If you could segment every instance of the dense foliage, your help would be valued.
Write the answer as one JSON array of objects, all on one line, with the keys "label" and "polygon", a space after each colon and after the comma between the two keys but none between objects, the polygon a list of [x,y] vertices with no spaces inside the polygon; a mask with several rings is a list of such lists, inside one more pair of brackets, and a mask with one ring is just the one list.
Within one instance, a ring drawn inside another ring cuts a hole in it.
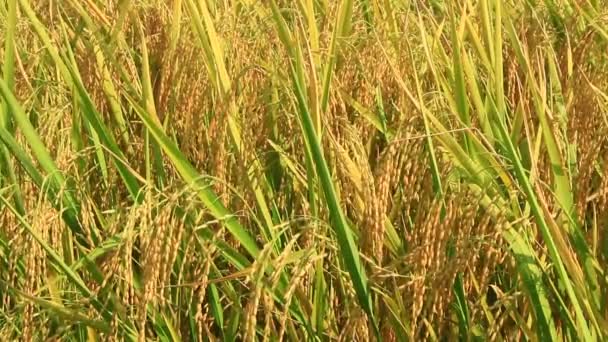
[{"label": "dense foliage", "polygon": [[0,340],[159,340],[163,341],[236,340],[385,340],[606,340],[608,336],[608,13],[603,0],[459,0],[455,1],[389,0],[0,0]]}]

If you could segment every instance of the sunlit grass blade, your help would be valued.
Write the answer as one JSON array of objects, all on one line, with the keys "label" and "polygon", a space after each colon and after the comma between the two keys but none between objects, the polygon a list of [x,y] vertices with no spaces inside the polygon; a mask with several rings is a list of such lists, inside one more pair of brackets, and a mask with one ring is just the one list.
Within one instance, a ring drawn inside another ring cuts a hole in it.
[{"label": "sunlit grass blade", "polygon": [[[15,36],[17,20],[17,1],[8,1],[7,6],[6,21],[4,41],[4,59],[2,62],[2,68],[3,78],[9,90],[13,92],[15,80],[15,55],[16,51],[15,40]],[[13,164],[9,154],[5,147],[0,147],[0,172],[6,176],[6,180],[0,180],[0,184],[9,184],[13,186],[13,196],[16,207],[21,213],[25,213],[25,205],[21,189],[17,185],[17,180],[15,171],[13,168]],[[10,109],[7,102],[3,100],[0,103],[0,127],[12,131],[12,123]]]},{"label": "sunlit grass blade", "polygon": [[124,156],[122,152],[118,147],[112,135],[103,122],[81,80],[75,65],[68,64],[61,56],[57,48],[52,42],[44,26],[37,17],[35,13],[30,6],[28,0],[20,0],[20,4],[30,21],[38,36],[44,44],[64,79],[73,87],[78,95],[81,104],[84,117],[99,136],[100,140],[111,152],[117,168],[134,201],[141,200],[139,190],[140,187],[137,179],[126,165]]},{"label": "sunlit grass blade", "polygon": [[[294,60],[291,65],[291,72],[292,82],[297,100],[297,107],[300,125],[305,142],[307,159],[313,164],[324,194],[326,204],[329,210],[331,223],[337,237],[341,255],[354,287],[360,305],[368,315],[374,327],[377,334],[380,332],[374,314],[368,280],[360,260],[359,251],[355,241],[353,233],[342,210],[327,163],[323,155],[319,136],[320,132],[315,132],[314,122],[309,111],[309,107],[302,82],[304,73],[304,65],[300,63],[303,59],[298,45],[291,39],[291,35],[276,5],[273,0],[272,7],[275,21],[283,39],[284,47],[291,53]],[[344,6],[341,18],[337,23],[341,27],[336,34],[342,35],[347,29],[352,4],[347,1],[341,5]],[[330,82],[326,78],[325,82]],[[329,87],[328,83],[325,87]]]},{"label": "sunlit grass blade", "polygon": [[[503,142],[507,148],[508,156],[514,164],[514,170],[520,185],[525,193],[535,219],[538,225],[548,249],[549,254],[556,267],[558,275],[562,281],[562,285],[566,288],[566,291],[575,309],[578,326],[585,339],[591,338],[591,333],[580,304],[579,299],[575,293],[574,287],[576,284],[572,282],[562,260],[562,255],[570,253],[567,250],[559,249],[555,242],[555,235],[560,233],[556,231],[551,231],[545,217],[545,214],[540,206],[533,186],[531,185],[519,158],[517,151],[512,142],[509,134],[500,119],[496,117],[495,122],[502,137]],[[572,275],[576,277],[576,273],[574,269],[569,269]]]},{"label": "sunlit grass blade", "polygon": [[[296,90],[296,95],[298,99],[300,118],[304,136],[310,148],[311,158],[315,165],[318,177],[324,192],[326,203],[328,207],[332,224],[337,236],[341,254],[354,286],[360,304],[369,316],[377,332],[378,329],[373,312],[367,277],[361,263],[357,246],[354,239],[353,233],[347,222],[340,205],[328,167],[322,153],[318,138],[314,130],[314,126],[306,105],[301,86],[297,81],[297,77],[294,75],[294,86]],[[291,71],[295,74],[295,70]]]},{"label": "sunlit grass blade", "polygon": [[213,192],[210,186],[189,162],[173,141],[168,138],[158,123],[147,114],[143,108],[132,102],[132,105],[143,122],[167,155],[186,183],[194,188],[201,200],[216,219],[220,220],[248,252],[251,256],[255,257],[261,252],[256,242],[239,222],[237,217],[226,209],[218,197]]},{"label": "sunlit grass blade", "polygon": [[535,328],[538,334],[537,336],[542,339],[553,340],[556,338],[556,329],[552,319],[552,309],[549,300],[548,293],[543,283],[543,273],[535,259],[535,251],[530,247],[530,243],[524,239],[522,235],[513,229],[505,231],[504,236],[510,247],[517,263],[517,269],[523,283],[523,286],[530,301],[533,309],[535,320]]},{"label": "sunlit grass blade", "polygon": [[[43,168],[47,174],[50,188],[54,191],[50,195],[49,199],[54,206],[65,206],[65,210],[64,214],[68,221],[70,228],[74,229],[75,233],[82,233],[82,232],[76,220],[79,210],[79,205],[72,195],[73,189],[71,189],[61,171],[57,167],[53,159],[29,120],[27,115],[10,90],[4,81],[0,79],[0,93],[9,108],[13,114],[13,118],[23,134],[39,164]],[[33,172],[33,165],[27,162],[23,154],[21,158],[26,168]],[[2,128],[4,139],[3,140],[11,138],[7,131]],[[14,142],[9,142],[15,150],[18,145]],[[44,188],[44,182],[37,185],[42,189]]]},{"label": "sunlit grass blade", "polygon": [[108,333],[110,330],[109,324],[103,320],[94,320],[76,311],[72,310],[52,301],[47,300],[29,295],[20,291],[17,291],[19,295],[39,306],[48,310],[53,313],[56,317],[66,321],[70,324],[81,323],[93,328],[97,331]]},{"label": "sunlit grass blade", "polygon": [[[562,209],[565,216],[565,220],[570,222],[564,226],[567,232],[571,237],[578,253],[582,259],[585,275],[588,279],[587,284],[591,293],[596,292],[595,298],[590,299],[596,306],[599,300],[596,290],[598,286],[597,276],[593,266],[594,262],[588,246],[580,231],[579,222],[574,212],[572,192],[566,166],[563,159],[561,151],[558,145],[554,130],[549,118],[546,102],[546,87],[532,77],[526,82],[534,100],[534,106],[540,122],[540,127],[551,165],[554,183],[554,189],[557,201]],[[513,23],[509,21],[507,27],[507,33],[515,49],[518,59],[524,70],[531,71],[531,65],[526,53],[513,28]],[[573,270],[578,264],[574,261],[565,263],[578,286],[583,286],[583,276]],[[561,240],[561,228],[553,233],[554,237]],[[580,326],[582,318],[577,316]],[[595,316],[592,312],[588,312],[591,317]],[[564,240],[561,245],[567,245]]]},{"label": "sunlit grass blade", "polygon": [[236,101],[231,97],[232,83],[226,66],[222,41],[215,28],[212,16],[206,2],[198,2],[198,6],[191,0],[185,0],[191,17],[191,24],[205,53],[203,59],[211,77],[213,83],[222,103],[226,103],[228,107],[227,122],[232,145],[239,152],[239,162],[244,166],[251,162],[247,175],[248,184],[254,194],[255,202],[263,220],[262,231],[267,242],[275,239],[273,228],[275,224],[270,213],[270,207],[263,191],[271,188],[264,174],[260,161],[256,158],[251,161],[242,158],[243,152],[243,134],[237,119],[239,112]]},{"label": "sunlit grass blade", "polygon": [[[4,59],[2,62],[2,77],[8,88],[10,90],[14,89],[15,63],[15,36],[17,17],[17,5],[16,1],[7,1],[7,20],[5,24],[4,47]],[[8,105],[5,101],[0,101],[0,125],[5,128],[9,127],[10,115]]]},{"label": "sunlit grass blade", "polygon": [[[330,89],[335,66],[339,57],[341,40],[348,34],[351,28],[354,3],[354,0],[342,0],[339,5],[339,10],[333,30],[329,49],[327,59],[325,63],[322,82],[322,91],[320,105],[321,112],[325,112],[329,103]],[[322,134],[322,132],[318,132],[318,134]]]}]

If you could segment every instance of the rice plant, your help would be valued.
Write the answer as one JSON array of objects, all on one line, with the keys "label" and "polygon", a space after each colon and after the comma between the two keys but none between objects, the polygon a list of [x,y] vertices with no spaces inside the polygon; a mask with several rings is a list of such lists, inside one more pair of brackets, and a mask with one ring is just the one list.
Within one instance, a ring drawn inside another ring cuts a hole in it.
[{"label": "rice plant", "polygon": [[431,0],[165,0],[0,0],[0,340],[36,341],[302,341],[470,341],[602,341],[608,339],[608,5],[602,0]]}]

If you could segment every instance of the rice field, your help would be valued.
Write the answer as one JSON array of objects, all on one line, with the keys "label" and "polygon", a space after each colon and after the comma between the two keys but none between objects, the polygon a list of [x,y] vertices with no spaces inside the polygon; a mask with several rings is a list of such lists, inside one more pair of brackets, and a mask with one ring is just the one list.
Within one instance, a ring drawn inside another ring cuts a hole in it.
[{"label": "rice field", "polygon": [[601,0],[83,0],[0,0],[0,341],[602,341],[608,339],[608,2]]}]

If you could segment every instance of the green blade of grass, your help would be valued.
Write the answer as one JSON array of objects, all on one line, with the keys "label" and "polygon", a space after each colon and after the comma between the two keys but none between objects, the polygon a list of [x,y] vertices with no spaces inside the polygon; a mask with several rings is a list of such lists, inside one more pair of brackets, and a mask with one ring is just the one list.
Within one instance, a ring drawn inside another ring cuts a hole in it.
[{"label": "green blade of grass", "polygon": [[[50,195],[49,199],[54,207],[65,206],[64,217],[68,218],[68,224],[76,233],[81,234],[83,233],[76,220],[79,210],[79,204],[71,195],[73,190],[68,185],[62,173],[57,167],[53,159],[32,125],[27,115],[4,81],[0,79],[0,94],[13,114],[14,119],[23,134],[39,164],[45,171],[48,175],[49,185],[53,192]],[[2,128],[4,140],[8,140],[15,151],[17,146],[17,142],[10,142],[10,136],[7,131]],[[25,162],[24,165],[30,172],[33,172],[32,164]],[[22,161],[26,160],[23,155],[17,155]],[[43,189],[43,183],[38,184]],[[58,198],[53,198],[56,196],[61,196]]]},{"label": "green blade of grass", "polygon": [[[8,203],[4,197],[0,196],[0,200],[15,216],[23,228],[42,248],[46,252],[47,256],[61,273],[71,282],[86,299],[90,301],[93,306],[102,316],[105,323],[113,316],[112,310],[116,307],[116,303],[111,297],[109,305],[105,304],[100,301],[95,293],[89,289],[87,285],[82,278],[70,266],[66,264],[62,258],[40,235],[25,219],[22,215],[20,215],[14,207]],[[118,318],[119,326],[131,335],[133,330],[122,320]],[[99,283],[105,278],[101,275]]]},{"label": "green blade of grass", "polygon": [[[220,102],[226,101],[228,105],[227,121],[232,145],[238,152],[239,161],[243,167],[247,167],[245,164],[250,161],[244,159],[242,130],[237,119],[239,113],[237,105],[231,94],[232,84],[227,69],[221,40],[214,26],[213,19],[206,2],[198,2],[198,6],[191,0],[186,0],[186,4],[191,16],[191,24],[204,51],[204,61],[211,76],[211,80],[220,96]],[[260,212],[263,219],[262,231],[267,242],[275,239],[273,228],[275,225],[271,217],[269,206],[263,191],[271,189],[265,176],[260,161],[255,157],[251,162],[252,166],[248,168],[247,175],[248,185],[253,193],[256,205]]]},{"label": "green blade of grass", "polygon": [[57,48],[53,43],[44,26],[37,17],[36,14],[29,4],[28,0],[19,0],[22,8],[40,39],[43,43],[61,74],[68,84],[73,87],[78,95],[78,98],[82,106],[84,117],[99,136],[101,142],[110,150],[118,170],[132,198],[136,201],[141,200],[137,178],[127,166],[122,152],[119,148],[110,132],[103,122],[81,80],[74,61],[68,62],[62,57]]},{"label": "green blade of grass", "polygon": [[301,125],[305,137],[310,147],[311,158],[315,165],[316,169],[323,191],[329,211],[332,224],[337,236],[341,254],[348,272],[352,281],[360,304],[369,316],[371,321],[374,325],[377,333],[378,327],[373,312],[373,310],[367,277],[361,263],[357,246],[351,229],[348,225],[345,217],[340,205],[329,170],[321,149],[318,138],[315,132],[312,119],[308,111],[306,102],[303,96],[302,86],[297,82],[296,71],[292,70],[294,82],[294,86],[298,100]]},{"label": "green blade of grass", "polygon": [[[379,334],[379,329],[374,315],[370,291],[367,277],[361,263],[358,249],[351,229],[342,210],[327,163],[323,155],[319,137],[319,132],[315,132],[315,125],[310,113],[302,81],[305,74],[302,55],[299,51],[299,45],[290,39],[291,35],[274,1],[271,2],[274,17],[283,43],[293,59],[290,69],[298,108],[300,126],[307,146],[306,150],[307,160],[312,161],[321,185],[330,216],[331,223],[337,237],[341,255],[354,287],[359,303],[370,319],[375,329],[376,334]],[[341,3],[342,11],[337,23],[338,27],[335,32],[336,36],[346,33],[352,7],[352,2],[346,1]],[[324,89],[328,92],[330,74],[327,68]],[[323,109],[323,99],[321,105]]]},{"label": "green blade of grass", "polygon": [[[15,64],[15,36],[17,16],[17,5],[16,0],[12,0],[7,2],[8,7],[7,20],[5,24],[4,47],[4,59],[2,65],[3,78],[9,90],[12,90],[14,86]],[[7,128],[9,124],[10,115],[8,105],[6,102],[2,101],[0,108],[0,126]]]},{"label": "green blade of grass", "polygon": [[[17,0],[12,0],[7,2],[7,18],[5,26],[4,59],[2,66],[3,78],[9,90],[13,92],[15,80],[15,36],[17,20]],[[5,174],[6,180],[0,180],[0,184],[4,183],[14,185],[18,184],[13,164],[8,151],[5,147],[0,147],[0,173]],[[11,123],[11,116],[7,101],[0,101],[0,127],[12,132]],[[21,189],[17,186],[13,186],[13,197],[16,207],[21,213],[25,213],[25,205]]]},{"label": "green blade of grass", "polygon": [[[589,291],[596,294],[587,300],[597,306],[599,302],[597,290],[599,286],[594,266],[593,256],[580,230],[578,220],[574,212],[572,192],[569,177],[556,139],[554,130],[549,118],[544,85],[536,82],[535,78],[531,77],[526,82],[531,93],[535,109],[540,121],[540,128],[551,165],[551,169],[554,180],[554,189],[557,201],[569,224],[564,225],[574,244],[576,253],[580,255],[584,269],[587,282],[583,282],[583,277],[576,272],[577,262],[568,260],[566,264],[570,273],[577,285],[570,288],[573,292],[568,293],[573,296],[575,290],[581,287],[589,287]],[[515,49],[517,58],[523,69],[532,75],[531,65],[523,47],[514,30],[513,23],[509,20],[507,27],[508,36]],[[583,305],[591,318],[596,316],[591,309],[587,309],[587,305]],[[558,230],[553,233],[554,238],[560,239],[561,232]],[[581,326],[584,318],[577,316],[577,320]],[[579,327],[584,334],[589,332],[585,328]],[[594,319],[596,325],[601,323]],[[577,301],[575,308],[579,305]]]},{"label": "green blade of grass", "polygon": [[[354,2],[353,0],[342,0],[339,6],[339,10],[331,38],[330,46],[324,70],[322,83],[322,92],[320,106],[321,113],[325,112],[329,103],[329,99],[332,77],[339,53],[339,48],[340,40],[344,38],[349,33],[351,25]],[[318,132],[318,134],[322,134],[322,132]]]},{"label": "green blade of grass", "polygon": [[[495,123],[502,137],[502,141],[507,148],[508,156],[514,164],[514,170],[520,185],[527,197],[527,201],[530,206],[548,249],[549,254],[556,267],[558,275],[575,309],[578,326],[584,339],[589,340],[591,336],[587,320],[583,314],[581,305],[578,297],[575,293],[574,286],[563,263],[561,255],[564,253],[570,253],[566,250],[559,250],[555,240],[555,231],[552,232],[547,223],[544,213],[540,206],[535,192],[527,177],[517,152],[511,140],[510,135],[499,118],[495,118]],[[570,269],[571,272],[575,271]]]},{"label": "green blade of grass", "polygon": [[66,320],[71,324],[76,323],[81,323],[87,326],[94,328],[98,331],[106,333],[110,333],[110,326],[105,320],[94,320],[85,315],[54,302],[32,296],[20,291],[16,290],[19,295],[39,306],[49,310],[60,318]]},{"label": "green blade of grass", "polygon": [[201,200],[215,218],[221,221],[226,227],[248,252],[251,256],[256,257],[260,254],[260,250],[255,241],[247,231],[239,222],[236,216],[228,211],[224,206],[218,196],[212,191],[211,187],[188,161],[187,159],[179,149],[166,135],[160,126],[140,107],[132,100],[131,104],[142,121],[172,162],[186,183],[193,187]]}]

